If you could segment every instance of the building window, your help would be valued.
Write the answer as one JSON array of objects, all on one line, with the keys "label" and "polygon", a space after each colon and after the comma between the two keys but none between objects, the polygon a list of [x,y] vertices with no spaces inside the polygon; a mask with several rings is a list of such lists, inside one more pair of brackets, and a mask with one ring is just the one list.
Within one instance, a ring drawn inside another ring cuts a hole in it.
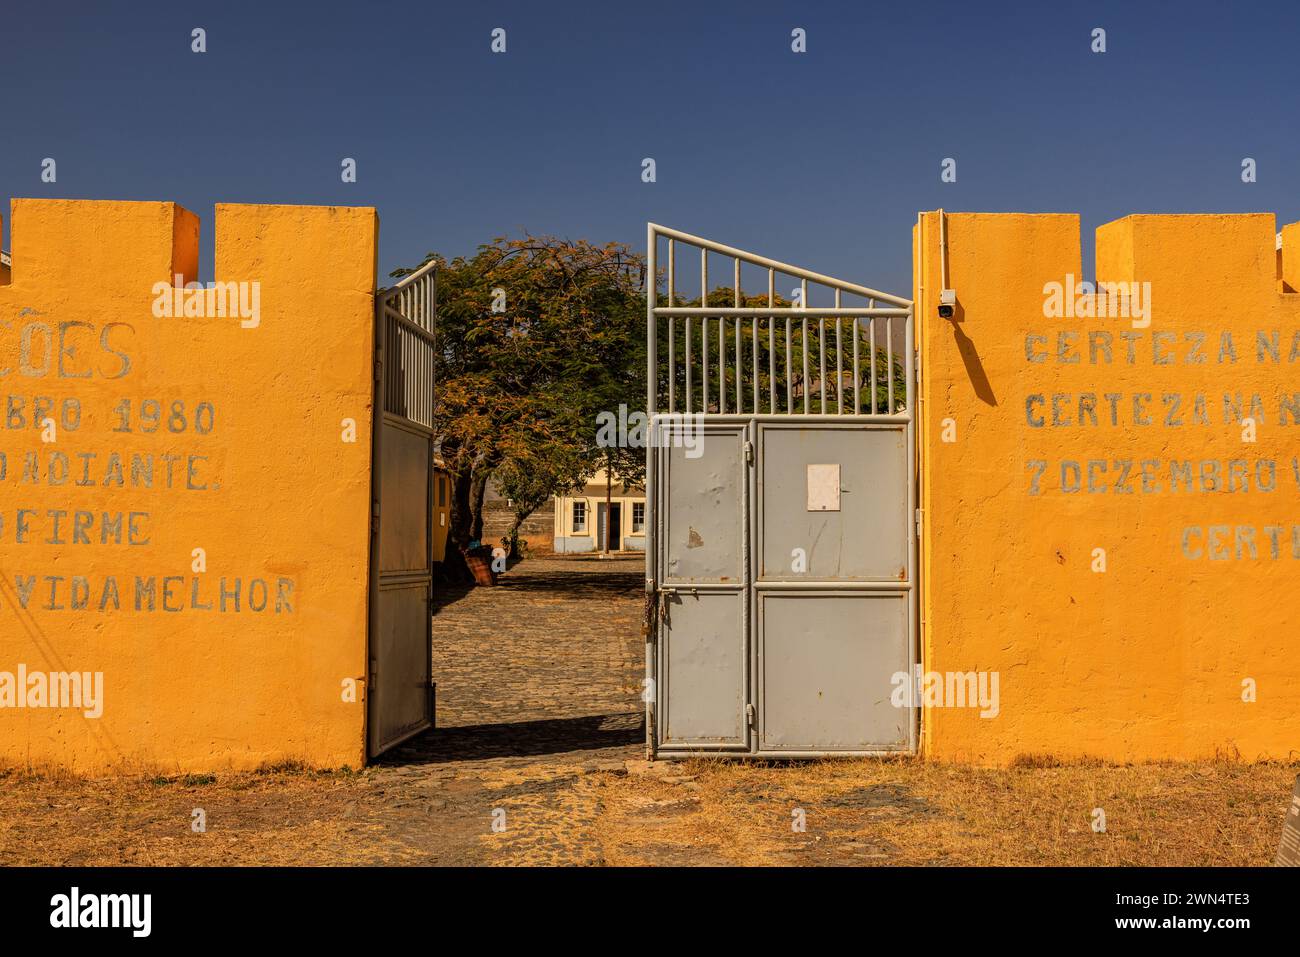
[{"label": "building window", "polygon": [[632,505],[632,529],[633,533],[643,533],[645,526],[645,503],[641,502],[634,502]]},{"label": "building window", "polygon": [[572,522],[572,528],[575,533],[585,533],[587,529],[586,505],[585,501],[573,501]]},{"label": "building window", "polygon": [[446,477],[442,476],[438,476],[437,480],[438,490],[438,507],[445,507],[447,503],[447,487],[448,481]]}]

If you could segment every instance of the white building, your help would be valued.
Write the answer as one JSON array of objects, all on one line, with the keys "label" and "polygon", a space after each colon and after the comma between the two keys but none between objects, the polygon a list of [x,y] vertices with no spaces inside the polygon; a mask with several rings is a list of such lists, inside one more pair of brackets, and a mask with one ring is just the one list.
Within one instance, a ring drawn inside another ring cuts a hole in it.
[{"label": "white building", "polygon": [[643,489],[625,487],[616,475],[610,482],[602,469],[580,491],[554,498],[554,549],[556,553],[637,552],[645,550],[646,499]]}]

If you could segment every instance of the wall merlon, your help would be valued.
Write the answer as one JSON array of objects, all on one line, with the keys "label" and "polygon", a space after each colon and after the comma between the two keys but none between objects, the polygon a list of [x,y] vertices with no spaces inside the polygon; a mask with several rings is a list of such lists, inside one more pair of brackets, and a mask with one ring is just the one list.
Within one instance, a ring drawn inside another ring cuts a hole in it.
[{"label": "wall merlon", "polygon": [[1300,222],[1284,225],[1280,232],[1281,248],[1276,250],[1277,260],[1277,273],[1280,292],[1289,294],[1300,293]]},{"label": "wall merlon", "polygon": [[1263,305],[1276,288],[1274,215],[1266,213],[1252,214],[1134,214],[1104,225],[1097,230],[1096,277],[1099,281],[1150,282],[1154,301],[1166,298],[1175,287],[1199,297],[1206,309],[1231,309],[1252,302]]},{"label": "wall merlon", "polygon": [[174,203],[27,199],[12,200],[11,249],[14,264],[13,285],[15,292],[73,281],[100,283],[105,296],[146,298],[151,284],[179,273],[193,279],[197,264],[198,217]]}]

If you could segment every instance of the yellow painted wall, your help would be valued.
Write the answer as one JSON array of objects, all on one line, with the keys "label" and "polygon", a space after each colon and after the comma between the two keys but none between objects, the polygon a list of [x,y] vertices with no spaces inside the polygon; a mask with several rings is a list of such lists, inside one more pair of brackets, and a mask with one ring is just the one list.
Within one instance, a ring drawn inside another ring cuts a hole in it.
[{"label": "yellow painted wall", "polygon": [[434,562],[440,562],[444,560],[450,525],[451,477],[447,471],[441,468],[434,468],[434,499],[433,544],[432,554]]},{"label": "yellow painted wall", "polygon": [[[238,318],[155,318],[153,284],[197,272],[199,218],[171,203],[15,200],[12,212],[13,285],[0,287],[0,392],[22,410],[14,419],[2,406],[0,506],[0,670],[103,672],[103,715],[93,719],[77,709],[0,707],[0,762],[23,765],[59,764],[86,771],[146,768],[167,771],[242,768],[288,759],[326,766],[359,765],[364,761],[364,695],[345,703],[340,683],[365,674],[373,311],[377,224],[373,209],[218,205],[215,220],[217,280],[260,282],[260,325],[243,329]],[[45,443],[31,416],[36,396],[55,401],[56,441]],[[152,488],[133,477],[132,455],[153,456]],[[125,516],[122,539],[101,537],[104,514]],[[151,430],[142,414],[147,400],[162,403],[161,424]],[[79,423],[60,422],[64,401],[80,403]],[[356,442],[343,442],[342,420],[356,420]],[[193,572],[193,549],[206,551],[206,572]],[[210,402],[213,416],[198,426],[197,404]],[[77,542],[75,512],[89,516]],[[132,412],[126,424],[116,411],[124,400]],[[34,480],[25,467],[30,456],[40,468]],[[67,513],[56,531],[51,511]],[[120,609],[106,593],[114,580]],[[240,581],[238,612],[230,594]],[[225,578],[225,613],[218,593]]]},{"label": "yellow painted wall", "polygon": [[[1131,216],[1097,230],[1097,274],[1102,280],[1151,282],[1151,323],[1143,330],[1124,318],[1045,318],[1044,284],[1082,276],[1078,216],[949,214],[949,284],[958,294],[957,322],[936,317],[941,281],[939,215],[927,213],[921,225],[916,279],[923,382],[918,438],[922,463],[924,668],[939,672],[996,671],[1000,674],[999,716],[982,719],[977,708],[927,707],[923,714],[923,752],[933,758],[1001,763],[1025,753],[1124,760],[1200,758],[1224,752],[1252,760],[1300,754],[1300,612],[1293,596],[1300,566],[1300,425],[1290,413],[1280,422],[1281,397],[1300,398],[1300,295],[1281,293],[1272,215]],[[1242,424],[1224,411],[1224,394],[1243,393],[1243,416],[1256,392],[1263,407],[1256,442],[1243,442]],[[1193,463],[1196,491],[1170,488],[1170,461]],[[1251,491],[1226,491],[1231,461],[1245,461]],[[1259,460],[1275,462],[1275,488],[1260,492],[1255,469]],[[1283,274],[1295,263],[1300,230],[1284,231]],[[1061,462],[1080,463],[1080,491],[1063,491]],[[1256,331],[1278,336],[1280,360],[1257,353]],[[1109,365],[1097,337],[1097,365],[1089,361],[1092,332],[1113,335]],[[1098,426],[1085,409],[1080,427],[1079,397],[1096,393]],[[1232,334],[1237,361],[1219,357],[1224,332]],[[1208,424],[1196,424],[1195,395],[1205,395]],[[1256,682],[1257,701],[1243,702],[1243,679]],[[1201,486],[1201,463],[1220,462],[1218,492],[1211,465]],[[1106,572],[1093,571],[1097,548],[1105,549]],[[1031,492],[1036,462],[1045,462],[1036,495]],[[955,442],[943,442],[944,419],[956,428]],[[1136,336],[1131,364],[1122,332]],[[1106,394],[1117,394],[1115,426]]]}]

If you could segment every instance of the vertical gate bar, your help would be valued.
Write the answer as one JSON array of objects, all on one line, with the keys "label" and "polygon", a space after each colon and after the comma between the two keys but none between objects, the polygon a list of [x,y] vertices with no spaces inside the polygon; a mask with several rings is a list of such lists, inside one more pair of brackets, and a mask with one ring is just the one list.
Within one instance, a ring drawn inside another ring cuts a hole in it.
[{"label": "vertical gate bar", "polygon": [[755,316],[752,320],[751,355],[753,386],[753,412],[756,416],[760,412],[759,403],[759,387],[760,369],[758,339],[759,318]]},{"label": "vertical gate bar", "polygon": [[667,303],[669,307],[673,307],[675,303],[675,263],[676,257],[675,244],[675,240],[671,238],[668,241],[668,270]]},{"label": "vertical gate bar", "polygon": [[[841,322],[841,317],[837,314],[835,318],[836,379],[835,394],[836,392],[837,414],[843,415],[843,384]],[[835,306],[838,310],[841,306],[841,291],[836,288],[835,297]]]},{"label": "vertical gate bar", "polygon": [[[655,309],[657,302],[657,235],[652,224],[647,229],[646,295],[647,309],[647,415],[652,419],[656,411],[658,392],[656,356],[658,347]],[[672,370],[671,357],[669,361],[670,383]],[[671,408],[671,384],[669,404]],[[671,321],[669,330],[671,343]],[[647,483],[650,478],[647,472]]]},{"label": "vertical gate bar", "polygon": [[860,399],[861,375],[859,349],[860,327],[859,319],[855,316],[852,321],[853,355],[853,377],[854,415],[861,413]]},{"label": "vertical gate bar", "polygon": [[727,316],[718,316],[718,412],[727,413]]},{"label": "vertical gate bar", "polygon": [[[369,550],[367,592],[368,599],[364,673],[369,680],[372,670],[371,664],[377,653],[381,620],[379,581],[380,530],[382,442],[385,407],[387,403],[388,321],[386,307],[389,295],[376,296],[372,341],[375,354],[374,410],[371,432],[371,461],[372,479],[367,503],[368,537]],[[363,711],[363,737],[366,757],[374,756],[378,725],[374,718],[375,698],[371,684],[367,679],[366,705]]]},{"label": "vertical gate bar", "polygon": [[[421,399],[420,403],[422,414],[426,408],[427,384],[429,373],[428,366],[429,354],[427,340],[420,339],[421,368]],[[427,287],[423,282],[420,295],[422,313],[427,313]],[[422,422],[427,426],[432,427],[426,415]],[[429,485],[431,490],[433,481],[430,473]],[[427,323],[427,316],[424,322]]]},{"label": "vertical gate bar", "polygon": [[[656,504],[657,491],[654,474],[656,464],[655,445],[656,436],[655,417],[658,390],[656,366],[657,336],[655,309],[657,298],[657,236],[653,225],[647,225],[647,307],[648,315],[647,400],[648,432],[646,447],[645,489],[647,506],[651,511],[645,524],[645,576],[648,601],[656,601],[657,577],[655,550],[657,531],[654,526],[655,516],[659,510]],[[651,618],[644,650],[646,686],[653,687],[654,674],[653,649],[657,647],[656,621]],[[647,756],[653,754],[654,697],[647,694],[645,704]],[[668,327],[669,339],[669,412],[673,411],[673,386],[675,371],[672,354],[673,322],[670,318]],[[670,238],[668,294],[670,306],[673,298],[673,244]]]},{"label": "vertical gate bar", "polygon": [[[425,370],[424,366],[425,352],[423,340],[413,336],[413,344],[416,354],[415,396],[416,416],[418,421],[424,424],[423,412],[424,408],[424,382]],[[422,277],[415,285],[414,295],[415,299],[416,324],[423,326],[424,298],[424,285]]]},{"label": "vertical gate bar", "polygon": [[905,321],[905,353],[904,360],[907,372],[905,386],[906,411],[913,421],[916,422],[915,377],[915,358],[914,331],[911,314]]},{"label": "vertical gate bar", "polygon": [[735,321],[736,353],[735,373],[736,379],[736,413],[743,413],[743,380],[742,371],[743,365],[742,342],[742,320],[738,316]]},{"label": "vertical gate bar", "polygon": [[709,357],[708,348],[708,329],[709,321],[707,317],[701,317],[701,340],[700,344],[701,358],[701,376],[702,394],[699,411],[703,414],[707,414],[709,410],[708,401],[708,392],[709,376],[708,361]]},{"label": "vertical gate bar", "polygon": [[[408,357],[407,374],[405,378],[406,417],[413,419],[418,415],[418,353],[416,337],[404,328],[405,338],[408,344]],[[410,301],[412,313],[416,311],[416,291],[411,289]]]},{"label": "vertical gate bar", "polygon": [[887,383],[886,414],[892,415],[895,411],[895,405],[893,391],[892,317],[886,316],[887,370],[886,375]]},{"label": "vertical gate bar", "polygon": [[729,381],[726,367],[729,347],[728,342],[729,323],[725,317],[719,317],[719,342],[721,351],[719,357],[720,379],[720,388],[719,411],[725,413],[726,396],[729,388]]},{"label": "vertical gate bar", "polygon": [[[428,624],[423,630],[422,644],[427,652],[424,656],[425,716],[426,721],[432,722],[435,716],[433,712],[434,702],[429,690],[432,685],[432,625],[433,591],[435,487],[434,456],[435,437],[431,433],[425,441],[426,451],[425,482],[427,495],[424,532],[426,549],[426,557],[423,575],[425,582],[425,618]],[[429,344],[421,339],[421,351],[427,353]],[[432,420],[428,419],[428,425],[432,429]],[[427,288],[424,292],[427,306]]]},{"label": "vertical gate bar", "polygon": [[[909,550],[908,581],[912,585],[909,603],[908,661],[921,662],[921,653],[918,647],[921,617],[920,590],[920,534],[913,520],[909,523],[911,544]],[[918,421],[918,401],[909,400],[906,434],[908,489],[908,516],[915,516],[920,505],[918,484],[915,479],[920,464],[918,460],[919,451],[915,439]],[[909,380],[909,393],[914,394],[918,384],[916,380],[917,370],[914,360],[916,355],[915,302],[909,309],[905,334]],[[918,748],[920,729],[920,709],[914,709],[913,719],[909,724],[909,744],[914,751]],[[919,262],[923,239],[918,215],[917,245]],[[923,291],[916,301],[924,301]],[[919,282],[923,284],[925,279],[919,278]]]},{"label": "vertical gate bar", "polygon": [[877,398],[877,362],[875,328],[877,318],[873,316],[869,320],[870,335],[869,340],[869,359],[871,370],[870,382],[871,414],[876,415]]},{"label": "vertical gate bar", "polygon": [[688,415],[692,413],[693,406],[692,355],[692,339],[691,330],[692,324],[690,316],[684,317],[685,331],[685,411]]},{"label": "vertical gate bar", "polygon": [[[735,324],[736,346],[736,360],[735,367],[736,389],[736,413],[743,413],[742,389],[743,385],[742,364],[742,340],[741,320],[738,316]],[[742,298],[741,291],[741,265],[739,257],[734,257],[734,303],[738,309],[741,305]]]},{"label": "vertical gate bar", "polygon": [[[802,391],[803,395],[804,414],[810,414],[809,360],[808,351],[808,322],[806,316],[801,318]],[[807,310],[807,280],[803,279],[801,283],[800,308]]]},{"label": "vertical gate bar", "polygon": [[785,319],[786,361],[786,414],[793,414],[793,395],[792,391],[793,369],[792,334],[792,318],[787,315]]},{"label": "vertical gate bar", "polygon": [[[776,390],[777,372],[775,342],[775,334],[776,318],[773,314],[769,316],[769,412],[773,414],[777,412]],[[768,303],[769,309],[774,308],[774,270],[768,269]]]},{"label": "vertical gate bar", "polygon": [[805,316],[801,321],[802,386],[804,414],[810,414],[810,404],[809,367],[808,344],[808,321]]},{"label": "vertical gate bar", "polygon": [[667,410],[671,414],[676,410],[675,400],[675,321],[674,317],[668,317],[667,334],[668,338],[667,349],[668,383]]},{"label": "vertical gate bar", "polygon": [[718,387],[717,410],[720,414],[726,414],[726,408],[728,385],[729,381],[725,364],[728,346],[727,335],[727,327],[725,318],[720,317],[718,321],[719,377]]},{"label": "vertical gate bar", "polygon": [[719,414],[726,414],[726,402],[727,384],[725,364],[727,351],[726,334],[726,322],[725,317],[718,317],[718,341],[719,359],[718,376]]},{"label": "vertical gate bar", "polygon": [[[676,412],[675,395],[675,381],[676,377],[675,358],[675,319],[670,317],[668,323],[668,413]],[[675,239],[668,239],[667,303],[670,308],[674,305],[675,297]],[[649,268],[649,273],[653,278],[653,264]]]},{"label": "vertical gate bar", "polygon": [[431,368],[431,406],[430,419],[433,423],[437,407],[436,401],[437,389],[437,372],[436,363],[438,343],[437,332],[437,307],[438,303],[437,268],[432,272],[431,287],[431,332],[434,336],[432,346],[434,364]]},{"label": "vertical gate bar", "polygon": [[826,415],[826,326],[825,317],[820,317],[818,321],[819,325],[818,333],[819,365],[820,400],[820,411],[821,415]]},{"label": "vertical gate bar", "polygon": [[[703,391],[700,407],[701,413],[707,414],[709,410],[708,397],[708,317],[702,313],[701,332],[702,392]],[[701,309],[707,309],[708,286],[707,271],[707,249],[701,247]]]}]

